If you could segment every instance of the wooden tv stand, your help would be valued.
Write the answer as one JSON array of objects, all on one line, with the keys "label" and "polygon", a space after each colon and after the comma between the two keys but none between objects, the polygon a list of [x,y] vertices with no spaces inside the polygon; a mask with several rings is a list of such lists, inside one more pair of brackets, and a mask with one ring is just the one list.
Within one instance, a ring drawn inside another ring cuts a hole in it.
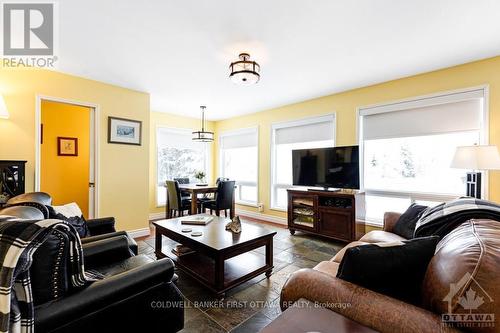
[{"label": "wooden tv stand", "polygon": [[357,191],[338,191],[334,192],[317,190],[288,189],[288,228],[293,236],[297,230],[326,237],[342,241],[350,242],[359,239],[365,233],[364,218],[365,204],[364,193]]}]

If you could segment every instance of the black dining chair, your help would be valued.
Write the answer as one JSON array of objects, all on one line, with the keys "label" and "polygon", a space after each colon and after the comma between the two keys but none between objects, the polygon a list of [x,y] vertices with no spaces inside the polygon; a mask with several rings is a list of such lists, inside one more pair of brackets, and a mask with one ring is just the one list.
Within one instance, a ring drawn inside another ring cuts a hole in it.
[{"label": "black dining chair", "polygon": [[[181,177],[183,178],[173,178],[173,180],[178,182],[180,184],[190,184],[190,178],[186,177]],[[190,199],[190,195],[189,192],[183,191],[181,188],[181,195],[182,199]]]},{"label": "black dining chair", "polygon": [[[215,199],[215,194],[213,193],[206,193],[200,198],[198,198],[198,213],[203,213],[205,212],[202,206],[204,202],[210,201]],[[223,177],[218,177],[216,180],[216,186],[218,186],[221,181],[228,181],[231,179]]]},{"label": "black dining chair", "polygon": [[171,217],[175,216],[175,212],[177,212],[179,216],[183,216],[185,210],[190,211],[191,207],[191,199],[186,199],[182,197],[178,182],[173,180],[166,180],[167,194],[167,218],[171,218]]},{"label": "black dining chair", "polygon": [[180,184],[188,184],[190,183],[190,179],[187,177],[183,177],[181,178],[173,178],[173,180],[178,182]]},{"label": "black dining chair", "polygon": [[233,201],[235,186],[235,181],[221,181],[218,183],[217,190],[214,200],[209,200],[202,202],[202,212],[209,208],[211,214],[215,210],[217,216],[220,216],[220,211],[224,209],[225,216],[228,217],[227,210],[232,210]]}]

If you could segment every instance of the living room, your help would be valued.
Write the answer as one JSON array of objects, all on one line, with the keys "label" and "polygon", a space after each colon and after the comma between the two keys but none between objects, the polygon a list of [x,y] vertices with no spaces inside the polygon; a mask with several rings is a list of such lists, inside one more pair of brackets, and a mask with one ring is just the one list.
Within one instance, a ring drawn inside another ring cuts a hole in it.
[{"label": "living room", "polygon": [[[1,332],[32,328],[42,332],[123,330],[201,332],[348,332],[420,332],[447,331],[497,332],[498,294],[500,187],[500,93],[499,4],[493,1],[424,1],[409,3],[389,0],[375,4],[369,1],[272,2],[150,2],[47,1],[40,5],[20,2],[2,3],[4,40],[0,76],[0,215],[9,221],[0,223],[2,276],[13,274],[14,286],[2,279],[1,287],[10,290],[30,275],[34,302],[24,307],[10,301],[10,291],[2,299]],[[6,254],[21,225],[34,233],[19,251],[18,265],[28,264],[23,272],[8,270]],[[61,266],[59,249],[73,246],[82,258],[66,257],[67,265]],[[51,279],[70,272],[81,279]],[[192,225],[200,215],[208,218],[207,225]],[[463,314],[481,314],[485,318],[464,318]],[[29,228],[37,220],[43,233]]]}]

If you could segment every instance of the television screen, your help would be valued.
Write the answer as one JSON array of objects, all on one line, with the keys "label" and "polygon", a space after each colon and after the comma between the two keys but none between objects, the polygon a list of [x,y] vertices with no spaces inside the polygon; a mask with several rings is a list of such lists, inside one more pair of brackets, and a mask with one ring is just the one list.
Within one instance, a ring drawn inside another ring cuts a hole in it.
[{"label": "television screen", "polygon": [[329,188],[359,189],[359,146],[349,146],[347,147],[340,147],[293,150],[292,153],[293,175],[293,185]]}]

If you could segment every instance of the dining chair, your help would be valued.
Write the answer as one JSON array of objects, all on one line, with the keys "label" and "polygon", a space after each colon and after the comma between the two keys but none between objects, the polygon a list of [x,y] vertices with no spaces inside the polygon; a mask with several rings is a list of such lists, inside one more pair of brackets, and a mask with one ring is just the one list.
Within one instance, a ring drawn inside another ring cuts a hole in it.
[{"label": "dining chair", "polygon": [[[203,208],[203,203],[209,201],[214,200],[215,198],[215,193],[204,193],[202,197],[198,198],[198,209],[199,207],[198,213],[204,213],[205,211]],[[221,181],[228,181],[231,179],[223,177],[218,177],[216,180],[216,181],[215,185],[218,186]]]},{"label": "dining chair", "polygon": [[218,177],[216,180],[216,185],[217,185],[222,181],[228,181],[231,179],[223,177]]},{"label": "dining chair", "polygon": [[209,200],[202,202],[202,209],[203,213],[206,209],[209,209],[211,215],[214,209],[216,214],[216,215],[220,217],[220,211],[223,210],[226,217],[228,216],[227,211],[228,209],[232,209],[234,195],[235,181],[223,181],[218,182],[217,190],[214,200]]},{"label": "dining chair", "polygon": [[186,209],[190,213],[191,204],[191,200],[183,198],[180,190],[178,181],[170,180],[166,180],[167,194],[167,218],[171,218],[171,217],[175,216],[175,212],[177,212],[179,216],[183,216]]},{"label": "dining chair", "polygon": [[186,177],[181,177],[183,178],[173,178],[173,180],[178,182],[180,184],[189,184],[190,182],[190,178]]},{"label": "dining chair", "polygon": [[[179,178],[173,178],[173,180],[178,182],[180,184],[190,184],[190,178],[186,177],[183,177]],[[190,192],[185,191],[181,189],[181,198],[184,199],[190,199],[191,197],[189,193]]]}]

